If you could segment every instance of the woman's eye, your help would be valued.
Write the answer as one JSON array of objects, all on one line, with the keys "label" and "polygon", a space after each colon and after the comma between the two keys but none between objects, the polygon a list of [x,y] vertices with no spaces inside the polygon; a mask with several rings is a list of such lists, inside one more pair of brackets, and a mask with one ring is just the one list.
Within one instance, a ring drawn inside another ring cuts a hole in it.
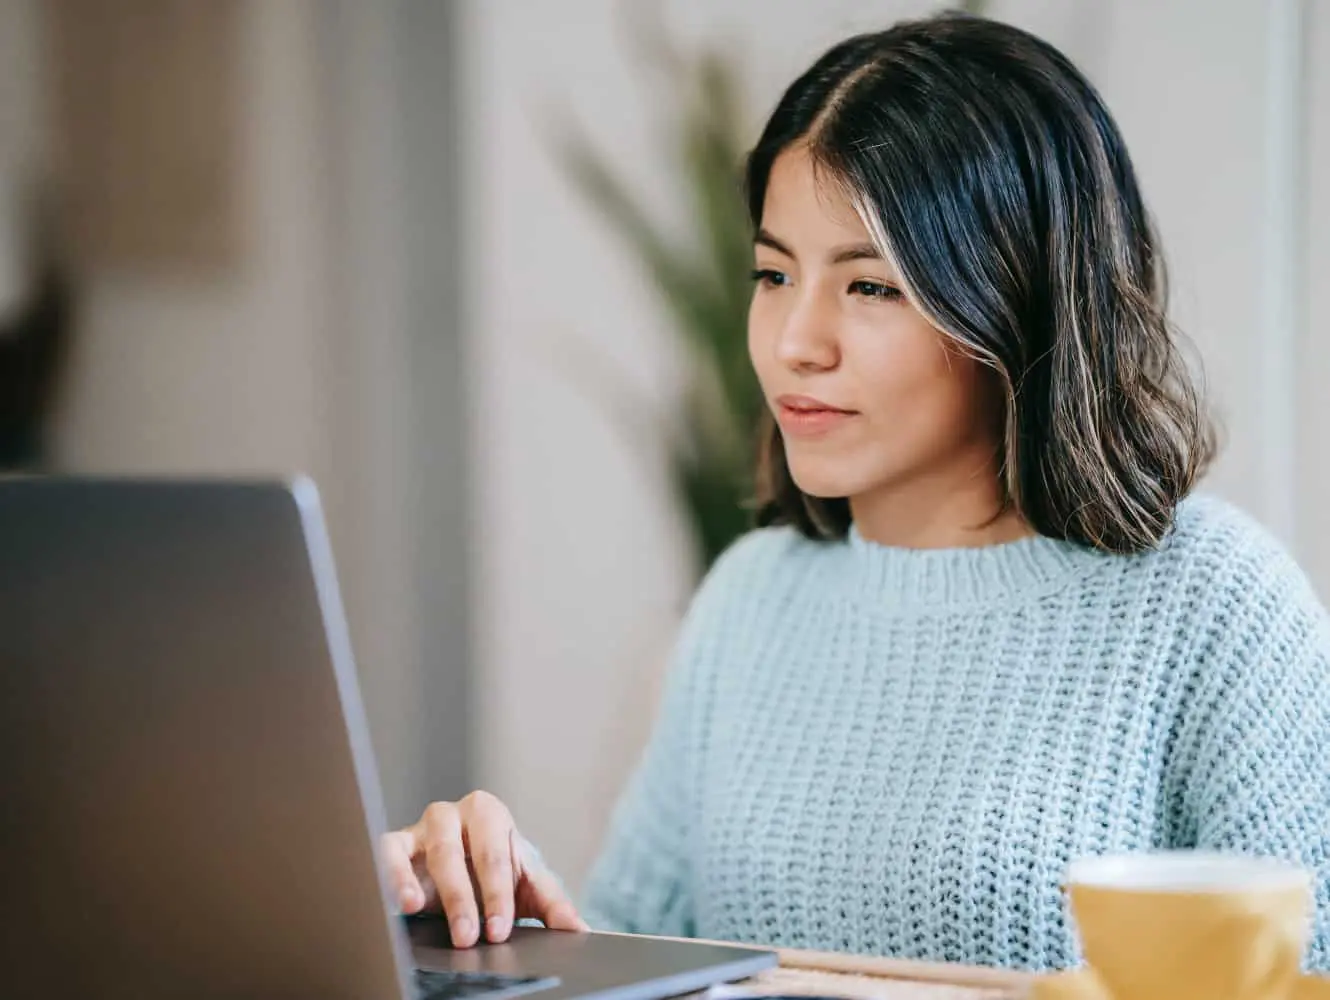
[{"label": "woman's eye", "polygon": [[891,285],[869,280],[860,280],[852,283],[849,290],[853,294],[873,299],[896,300],[903,298],[903,293],[897,288]]},{"label": "woman's eye", "polygon": [[756,269],[751,272],[750,278],[756,283],[769,287],[780,287],[789,284],[788,276],[782,272],[772,269]]}]

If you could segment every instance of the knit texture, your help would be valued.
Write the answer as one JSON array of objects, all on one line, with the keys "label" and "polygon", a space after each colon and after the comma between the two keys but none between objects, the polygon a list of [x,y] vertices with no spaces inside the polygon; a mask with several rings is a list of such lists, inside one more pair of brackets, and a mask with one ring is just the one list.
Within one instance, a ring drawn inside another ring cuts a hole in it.
[{"label": "knit texture", "polygon": [[1314,969],[1330,966],[1330,626],[1302,572],[1254,522],[1217,499],[1195,498],[1182,504],[1174,531],[1157,551],[1114,557],[1043,537],[969,550],[903,550],[871,544],[854,532],[844,542],[814,543],[787,529],[763,529],[741,540],[717,563],[690,607],[652,737],[620,803],[585,893],[584,916],[596,928],[1035,969],[1065,967],[1078,959],[1059,884],[1069,859],[1113,851],[1192,846],[1296,858],[1315,872],[1319,911],[1307,960]]}]

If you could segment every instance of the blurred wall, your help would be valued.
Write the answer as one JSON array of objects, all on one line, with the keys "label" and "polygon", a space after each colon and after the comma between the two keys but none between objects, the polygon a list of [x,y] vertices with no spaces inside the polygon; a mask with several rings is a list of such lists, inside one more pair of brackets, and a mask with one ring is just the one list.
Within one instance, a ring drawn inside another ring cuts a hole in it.
[{"label": "blurred wall", "polygon": [[[487,0],[465,4],[469,243],[478,260],[468,302],[477,401],[473,445],[476,505],[485,520],[476,534],[479,777],[512,804],[522,823],[574,885],[581,881],[612,800],[651,718],[653,687],[690,583],[690,554],[674,513],[662,501],[662,456],[616,417],[614,375],[652,402],[668,400],[673,377],[667,331],[632,261],[554,171],[541,139],[554,107],[573,112],[661,214],[683,218],[659,139],[667,95],[654,93],[628,48],[621,4],[608,0],[568,0],[556,5]],[[1267,274],[1267,263],[1286,257],[1288,228],[1277,207],[1289,194],[1289,157],[1301,155],[1271,120],[1292,41],[1317,48],[1305,61],[1316,68],[1317,191],[1315,330],[1329,319],[1326,201],[1329,43],[1323,4],[1238,0],[998,0],[992,12],[1045,35],[1082,65],[1101,87],[1128,138],[1172,263],[1176,318],[1203,355],[1216,408],[1227,425],[1227,448],[1208,486],[1236,500],[1294,545],[1325,593],[1330,595],[1330,545],[1325,542],[1330,483],[1317,430],[1328,425],[1330,406],[1320,389],[1330,356],[1320,338],[1279,327],[1290,306],[1308,306],[1307,275]],[[783,88],[833,40],[933,8],[917,1],[675,0],[661,4],[666,20],[684,39],[721,39],[747,68],[755,127]],[[1277,16],[1318,8],[1314,40],[1282,30]]]},{"label": "blurred wall", "polygon": [[20,207],[15,190],[26,172],[38,162],[44,142],[41,111],[40,62],[37,51],[37,22],[34,0],[0,0],[0,316],[16,306],[23,291],[25,256],[16,232]]},{"label": "blurred wall", "polygon": [[1330,600],[1330,394],[1327,390],[1330,385],[1330,4],[1308,2],[1309,18],[1304,44],[1308,78],[1306,115],[1308,154],[1302,166],[1310,196],[1300,220],[1299,236],[1308,251],[1301,279],[1309,289],[1297,356],[1300,379],[1295,396],[1298,417],[1296,422],[1298,479],[1296,490],[1299,518],[1298,550],[1313,574],[1324,599]]},{"label": "blurred wall", "polygon": [[[437,102],[406,144],[404,39],[414,40],[415,64],[439,58],[451,46],[446,5],[420,3],[364,4],[349,0],[268,0],[244,3],[241,32],[242,257],[233,274],[203,274],[168,268],[148,272],[102,268],[81,275],[80,321],[56,426],[54,463],[65,470],[121,473],[315,476],[323,494],[390,816],[397,823],[414,818],[423,802],[465,791],[467,760],[465,565],[462,560],[463,442],[460,421],[437,420],[449,406],[420,404],[421,394],[443,394],[460,410],[456,316],[446,305],[423,319],[408,299],[425,281],[446,292],[449,284],[409,265],[412,251],[443,269],[437,247],[452,248],[452,233],[439,220],[456,195],[425,191],[408,207],[408,154],[421,154],[421,169],[433,169],[428,144],[452,129]],[[36,66],[43,50],[38,0],[0,0],[0,35]],[[20,127],[0,126],[42,154],[41,116],[50,76],[24,92]],[[419,79],[422,101],[444,89],[447,77]]]},{"label": "blurred wall", "polygon": [[62,466],[99,471],[225,472],[306,469],[325,478],[329,443],[324,433],[330,404],[326,234],[321,187],[317,81],[308,4],[288,1],[247,6],[242,46],[244,92],[239,102],[245,160],[242,228],[246,251],[233,275],[98,270],[84,277],[82,323],[57,431],[57,458]]}]

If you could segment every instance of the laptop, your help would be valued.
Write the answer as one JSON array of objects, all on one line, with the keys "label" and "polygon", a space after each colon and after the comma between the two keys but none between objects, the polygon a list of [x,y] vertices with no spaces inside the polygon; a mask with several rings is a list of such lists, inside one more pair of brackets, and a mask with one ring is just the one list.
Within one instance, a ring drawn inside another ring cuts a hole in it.
[{"label": "laptop", "polygon": [[0,482],[0,995],[117,998],[298,998],[348,1000],[530,996],[539,1000],[654,1000],[749,976],[776,963],[772,951],[653,938],[519,928],[507,944],[449,949],[444,920],[398,917],[376,850],[386,820],[317,491],[312,484],[17,478]]}]

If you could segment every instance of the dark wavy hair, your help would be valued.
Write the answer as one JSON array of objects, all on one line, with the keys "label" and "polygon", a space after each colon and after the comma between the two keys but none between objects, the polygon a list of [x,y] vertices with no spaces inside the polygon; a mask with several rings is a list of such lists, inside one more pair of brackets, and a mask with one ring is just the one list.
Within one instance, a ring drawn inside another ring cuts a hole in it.
[{"label": "dark wavy hair", "polygon": [[[747,162],[747,198],[754,231],[759,227],[770,170],[779,153],[803,144],[823,176],[844,185],[916,305],[959,349],[996,372],[1005,399],[1000,478],[1005,500],[1041,534],[1120,554],[1150,549],[1167,535],[1178,507],[1214,456],[1214,432],[1167,317],[1165,265],[1123,139],[1098,93],[1069,60],[1047,43],[1015,27],[968,15],[946,14],[851,38],[833,47],[785,92]],[[811,538],[843,538],[852,520],[847,498],[814,498],[799,491],[789,472],[780,432],[768,415],[763,428],[757,487],[758,522],[793,524]]]}]

